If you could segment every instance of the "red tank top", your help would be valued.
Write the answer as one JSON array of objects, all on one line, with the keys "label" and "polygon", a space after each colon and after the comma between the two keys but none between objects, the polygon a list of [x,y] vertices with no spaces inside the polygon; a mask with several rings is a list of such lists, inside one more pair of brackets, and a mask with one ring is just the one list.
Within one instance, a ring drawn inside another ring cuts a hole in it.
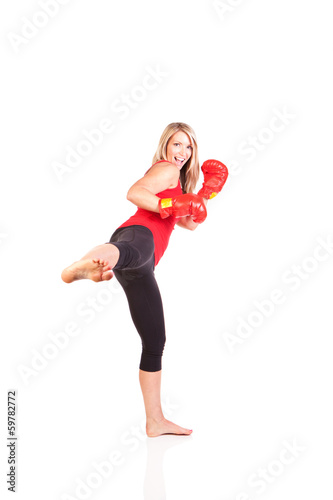
[{"label": "red tank top", "polygon": [[[171,234],[177,221],[177,218],[170,216],[164,219],[161,218],[159,213],[146,210],[147,209],[138,208],[135,214],[132,216],[119,227],[126,227],[132,225],[141,225],[146,227],[151,230],[154,238],[155,250],[155,266],[158,264],[168,245]],[[159,198],[174,198],[174,197],[182,194],[182,190],[180,181],[179,179],[178,184],[175,188],[167,189],[156,194]],[[154,164],[161,162],[159,161]]]}]

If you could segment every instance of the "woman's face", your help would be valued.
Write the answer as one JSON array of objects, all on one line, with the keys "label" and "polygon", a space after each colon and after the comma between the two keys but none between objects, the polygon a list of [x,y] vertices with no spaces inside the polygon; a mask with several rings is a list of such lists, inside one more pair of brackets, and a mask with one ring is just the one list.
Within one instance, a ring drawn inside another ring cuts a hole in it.
[{"label": "woman's face", "polygon": [[182,131],[178,131],[170,137],[167,147],[167,160],[177,166],[180,170],[189,158],[191,157],[193,148],[192,142],[190,138],[187,134]]}]

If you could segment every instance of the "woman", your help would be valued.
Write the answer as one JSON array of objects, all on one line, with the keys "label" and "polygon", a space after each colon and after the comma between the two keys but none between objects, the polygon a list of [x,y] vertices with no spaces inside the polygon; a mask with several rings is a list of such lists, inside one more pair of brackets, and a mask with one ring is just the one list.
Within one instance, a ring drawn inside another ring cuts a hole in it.
[{"label": "woman", "polygon": [[222,189],[228,174],[226,167],[218,161],[209,160],[203,164],[204,182],[198,194],[192,194],[200,174],[196,137],[192,128],[185,123],[177,122],[168,125],[161,136],[158,147],[153,159],[153,166],[128,190],[127,199],[138,207],[137,212],[114,231],[109,242],[94,248],[81,258],[63,271],[61,277],[67,283],[81,279],[90,279],[97,282],[111,279],[115,275],[125,292],[134,324],[142,340],[142,352],[139,370],[139,377],[146,413],[146,432],[149,437],[154,437],[164,434],[176,434],[189,435],[192,431],[165,419],[162,412],[160,397],[161,377],[161,361],[166,338],[162,301],[154,273],[155,268],[167,247],[171,233],[176,224],[183,228],[194,230],[207,216],[206,208],[207,200],[215,195]]}]

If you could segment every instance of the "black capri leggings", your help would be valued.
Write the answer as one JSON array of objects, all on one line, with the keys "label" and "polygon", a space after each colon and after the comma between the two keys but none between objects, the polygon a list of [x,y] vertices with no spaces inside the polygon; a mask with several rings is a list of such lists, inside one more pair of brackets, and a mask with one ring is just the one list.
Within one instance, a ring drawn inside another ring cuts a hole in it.
[{"label": "black capri leggings", "polygon": [[155,268],[154,251],[155,246],[152,232],[146,227],[138,224],[119,228],[113,233],[108,243],[114,244],[119,250],[120,254],[119,259],[113,270],[114,274],[125,292],[127,298],[132,319],[142,341],[142,353],[139,368],[144,371],[153,372],[161,370],[162,358],[166,338],[163,306],[161,297],[154,273]]}]

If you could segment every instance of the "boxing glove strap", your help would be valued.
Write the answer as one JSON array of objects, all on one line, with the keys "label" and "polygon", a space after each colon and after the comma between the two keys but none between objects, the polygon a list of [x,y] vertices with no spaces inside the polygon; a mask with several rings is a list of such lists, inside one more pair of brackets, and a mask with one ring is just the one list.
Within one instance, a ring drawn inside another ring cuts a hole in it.
[{"label": "boxing glove strap", "polygon": [[161,199],[160,204],[161,204],[161,208],[163,209],[168,208],[172,206],[172,198],[163,198],[165,199]]}]

